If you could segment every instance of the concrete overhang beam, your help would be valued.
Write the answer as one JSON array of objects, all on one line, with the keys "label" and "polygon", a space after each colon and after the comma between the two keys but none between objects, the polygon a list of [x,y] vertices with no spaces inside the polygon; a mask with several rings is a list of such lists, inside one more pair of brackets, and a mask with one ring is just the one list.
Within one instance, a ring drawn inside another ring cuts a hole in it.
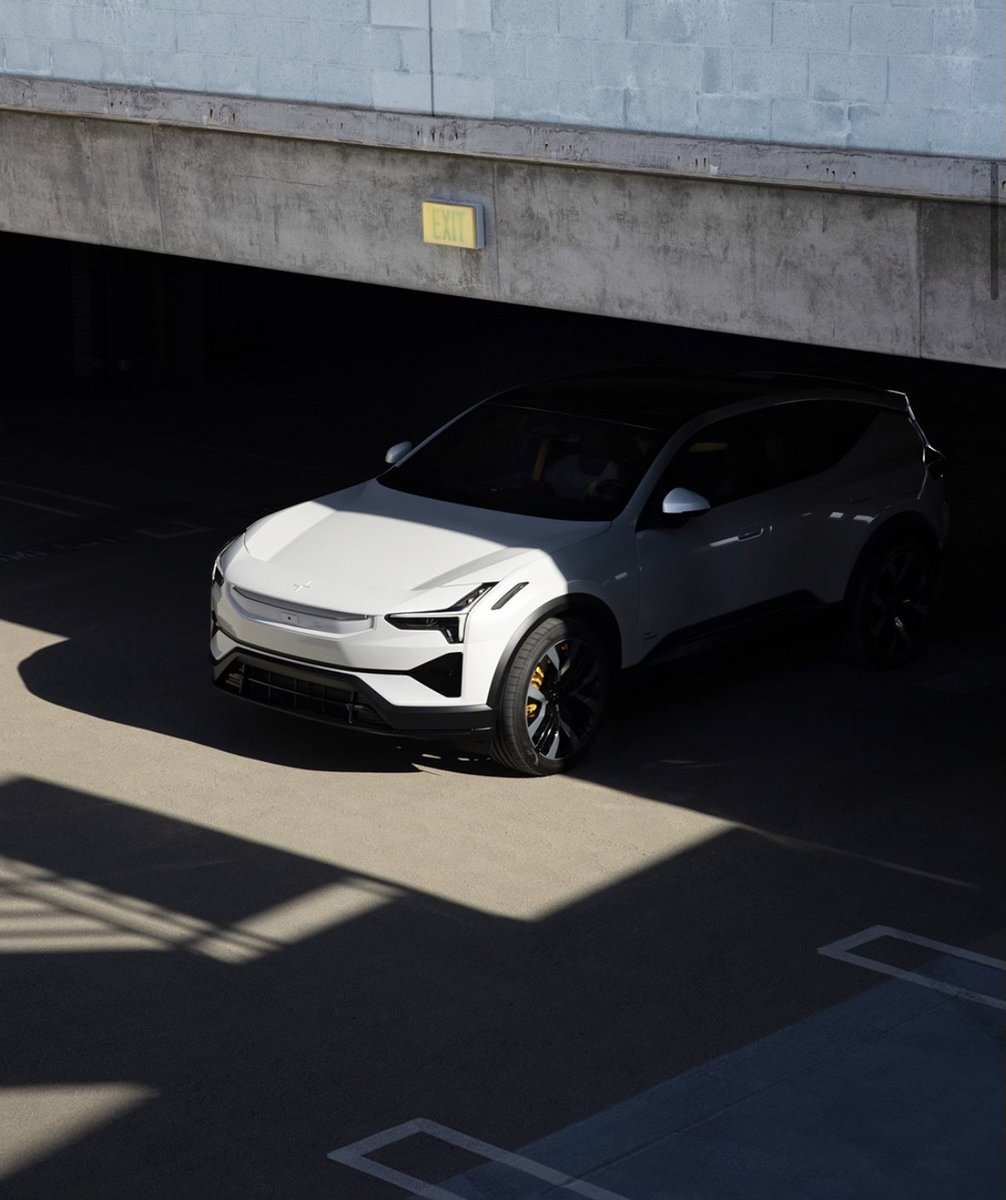
[{"label": "concrete overhang beam", "polygon": [[677,177],[989,204],[994,189],[1000,201],[1006,199],[1006,162],[878,150],[817,147],[465,117],[443,117],[238,96],[214,95],[128,85],[93,84],[30,76],[0,75],[0,108],[60,115],[70,115],[319,141],[328,143],[447,154],[513,162],[561,164]]}]

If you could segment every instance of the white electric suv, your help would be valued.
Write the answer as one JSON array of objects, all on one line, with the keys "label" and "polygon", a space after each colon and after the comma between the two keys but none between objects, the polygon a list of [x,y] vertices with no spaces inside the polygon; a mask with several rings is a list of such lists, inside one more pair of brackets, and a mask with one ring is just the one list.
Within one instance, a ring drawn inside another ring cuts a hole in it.
[{"label": "white electric suv", "polygon": [[265,517],[222,549],[213,568],[211,646],[216,685],[246,699],[358,730],[467,744],[519,772],[544,775],[567,768],[594,739],[616,671],[670,655],[719,631],[791,608],[835,606],[843,613],[850,653],[868,666],[898,666],[917,649],[933,592],[947,522],[942,483],[943,457],[930,446],[904,394],[836,381],[758,373],[670,378],[625,371],[549,381],[504,392],[469,409],[416,447],[404,442],[388,451],[389,469],[375,479]]}]

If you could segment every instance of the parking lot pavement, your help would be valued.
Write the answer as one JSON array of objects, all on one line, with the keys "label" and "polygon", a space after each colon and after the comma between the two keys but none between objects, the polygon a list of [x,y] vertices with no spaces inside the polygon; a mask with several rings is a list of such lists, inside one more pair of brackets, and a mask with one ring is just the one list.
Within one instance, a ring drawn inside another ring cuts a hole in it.
[{"label": "parking lot pavement", "polygon": [[[1004,1177],[1001,1131],[1001,1020],[983,1020],[982,1006],[1002,1012],[1004,960],[983,956],[988,962],[971,973],[995,993],[936,998],[907,981],[874,989],[684,1074],[606,1111],[521,1149],[516,1155],[420,1119],[369,1141],[392,1146],[421,1134],[427,1141],[461,1145],[485,1159],[482,1165],[439,1185],[439,1200],[579,1195],[601,1200],[669,1196],[699,1200],[804,1200],[808,1197],[943,1200],[948,1196],[996,1196]],[[333,1152],[332,1158],[379,1178],[390,1177],[367,1142]],[[933,971],[962,960],[953,953],[934,960]],[[425,1195],[421,1179],[398,1184]]]},{"label": "parking lot pavement", "polygon": [[[963,994],[993,995],[994,986],[960,950],[1002,960],[1001,726],[1006,670],[991,634],[946,625],[928,656],[904,672],[873,675],[844,666],[818,637],[773,641],[627,681],[599,747],[570,777],[523,780],[441,748],[355,738],[236,703],[209,688],[205,644],[209,562],[251,498],[209,477],[195,515],[183,476],[107,461],[80,492],[87,455],[76,455],[76,476],[37,463],[30,483],[110,505],[109,539],[63,545],[75,518],[29,516],[1,555],[0,972],[5,1016],[0,1057],[0,1194],[21,1200],[213,1197],[392,1200],[408,1179],[463,1197],[559,1196],[829,1198],[1001,1194],[1002,1163],[990,1128],[1001,1126],[1002,1013]],[[191,527],[162,538],[136,528],[131,513],[149,503]],[[957,987],[956,993],[881,974],[850,954]],[[890,932],[852,944],[849,937],[880,926]],[[63,548],[29,556],[16,551],[53,543]]]}]

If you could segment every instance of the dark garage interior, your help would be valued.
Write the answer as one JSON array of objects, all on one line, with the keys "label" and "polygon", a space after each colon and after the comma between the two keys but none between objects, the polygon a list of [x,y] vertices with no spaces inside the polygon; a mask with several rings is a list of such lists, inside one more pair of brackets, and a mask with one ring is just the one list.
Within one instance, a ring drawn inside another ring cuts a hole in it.
[{"label": "dark garage interior", "polygon": [[[5,398],[0,409],[5,457],[17,456],[19,447],[68,446],[97,460],[141,461],[149,472],[252,480],[265,509],[322,493],[377,472],[387,445],[406,438],[415,440],[470,403],[506,386],[562,373],[631,364],[795,372],[858,380],[907,391],[931,439],[949,457],[948,489],[954,524],[946,582],[952,626],[991,629],[997,624],[994,582],[1006,544],[1006,498],[999,449],[1006,422],[1006,382],[1001,371],[772,341],[395,289],[4,233],[0,238],[5,280],[0,315],[6,335]],[[10,529],[2,531],[5,549],[22,539]]]}]

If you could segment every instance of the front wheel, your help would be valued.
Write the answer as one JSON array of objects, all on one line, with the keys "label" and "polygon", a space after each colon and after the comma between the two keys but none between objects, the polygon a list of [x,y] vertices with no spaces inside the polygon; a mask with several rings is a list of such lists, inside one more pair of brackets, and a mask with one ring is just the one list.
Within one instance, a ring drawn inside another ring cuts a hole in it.
[{"label": "front wheel", "polygon": [[596,737],[609,687],[610,669],[605,644],[593,627],[578,620],[554,617],[545,619],[528,633],[511,661],[502,688],[499,721],[491,753],[498,763],[527,775],[549,775],[565,770],[582,754]]},{"label": "front wheel", "polygon": [[847,602],[846,646],[853,660],[863,665],[881,669],[897,667],[911,659],[921,647],[933,603],[938,565],[936,553],[921,539],[909,536],[889,540],[869,551],[855,574]]}]

